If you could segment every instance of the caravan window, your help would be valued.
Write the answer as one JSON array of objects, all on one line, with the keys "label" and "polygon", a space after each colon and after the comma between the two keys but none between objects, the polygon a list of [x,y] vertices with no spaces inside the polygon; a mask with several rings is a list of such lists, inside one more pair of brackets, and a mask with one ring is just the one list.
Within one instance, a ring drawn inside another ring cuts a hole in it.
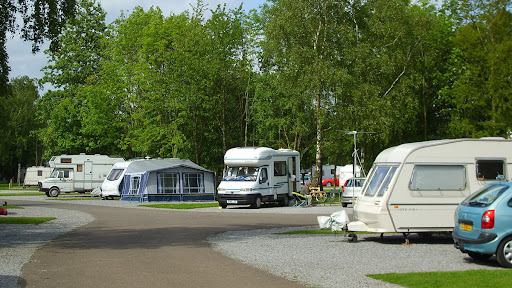
[{"label": "caravan window", "polygon": [[287,175],[286,170],[286,162],[284,161],[278,161],[274,162],[274,176],[285,176]]},{"label": "caravan window", "polygon": [[476,163],[476,171],[478,180],[496,180],[498,176],[504,176],[504,161],[502,160],[477,160]]},{"label": "caravan window", "polygon": [[391,180],[394,175],[397,168],[396,166],[378,166],[373,171],[372,175],[370,175],[370,181],[364,195],[367,196],[374,196],[378,192],[377,196],[382,197],[387,190]]},{"label": "caravan window", "polygon": [[415,165],[409,185],[409,189],[414,190],[464,190],[466,186],[466,173],[464,165]]},{"label": "caravan window", "polygon": [[158,186],[157,193],[170,194],[179,193],[179,174],[177,173],[159,173],[158,176]]},{"label": "caravan window", "polygon": [[203,175],[199,173],[184,173],[183,176],[183,193],[203,193],[204,191],[203,179]]},{"label": "caravan window", "polygon": [[125,169],[112,169],[107,177],[107,180],[112,181],[118,180],[120,176],[121,176],[124,170]]},{"label": "caravan window", "polygon": [[129,194],[138,194],[138,192],[140,185],[140,176],[132,176],[130,179],[130,187]]},{"label": "caravan window", "polygon": [[226,171],[226,175],[223,179],[223,181],[256,181],[259,170],[259,167],[253,167],[242,166],[238,167],[228,167]]}]

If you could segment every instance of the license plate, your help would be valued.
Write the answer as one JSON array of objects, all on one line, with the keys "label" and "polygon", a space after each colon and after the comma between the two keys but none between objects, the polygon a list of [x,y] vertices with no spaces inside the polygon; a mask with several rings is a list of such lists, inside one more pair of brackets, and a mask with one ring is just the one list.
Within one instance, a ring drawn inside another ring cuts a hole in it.
[{"label": "license plate", "polygon": [[460,229],[463,230],[468,231],[472,231],[472,225],[470,224],[461,223],[460,225]]},{"label": "license plate", "polygon": [[237,200],[227,200],[227,204],[237,204]]}]

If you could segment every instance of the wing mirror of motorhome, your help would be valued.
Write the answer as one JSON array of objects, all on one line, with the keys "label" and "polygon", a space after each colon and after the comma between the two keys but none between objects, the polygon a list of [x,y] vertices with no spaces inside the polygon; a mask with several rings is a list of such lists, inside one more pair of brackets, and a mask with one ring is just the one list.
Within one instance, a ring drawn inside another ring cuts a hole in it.
[{"label": "wing mirror of motorhome", "polygon": [[265,183],[268,179],[267,175],[267,171],[264,167],[261,171],[259,178],[259,182],[260,184]]}]

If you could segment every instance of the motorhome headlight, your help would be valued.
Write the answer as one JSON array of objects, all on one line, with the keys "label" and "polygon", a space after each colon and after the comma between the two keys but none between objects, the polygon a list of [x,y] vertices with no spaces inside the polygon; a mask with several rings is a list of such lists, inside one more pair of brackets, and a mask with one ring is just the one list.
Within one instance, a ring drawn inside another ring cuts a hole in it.
[{"label": "motorhome headlight", "polygon": [[240,191],[244,192],[248,192],[252,191],[252,188],[241,188]]}]

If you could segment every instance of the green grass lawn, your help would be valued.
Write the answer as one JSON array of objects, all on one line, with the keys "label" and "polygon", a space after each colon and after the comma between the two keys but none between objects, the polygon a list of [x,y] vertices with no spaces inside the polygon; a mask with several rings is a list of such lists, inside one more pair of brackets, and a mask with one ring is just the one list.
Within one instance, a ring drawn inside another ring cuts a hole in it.
[{"label": "green grass lawn", "polygon": [[55,217],[0,217],[0,224],[39,224],[56,219]]},{"label": "green grass lawn", "polygon": [[395,273],[366,275],[372,278],[408,287],[417,288],[444,287],[448,288],[487,287],[510,287],[510,283],[512,283],[512,270],[466,270],[468,271],[443,272],[403,273],[405,274]]},{"label": "green grass lawn", "polygon": [[140,205],[138,206],[155,208],[174,209],[193,209],[200,208],[213,207],[217,207],[220,205],[217,203],[179,203],[175,204],[169,203],[171,204],[156,204]]},{"label": "green grass lawn", "polygon": [[2,193],[1,192],[0,197],[3,196],[45,196],[45,193],[43,192],[24,192],[20,193]]}]

